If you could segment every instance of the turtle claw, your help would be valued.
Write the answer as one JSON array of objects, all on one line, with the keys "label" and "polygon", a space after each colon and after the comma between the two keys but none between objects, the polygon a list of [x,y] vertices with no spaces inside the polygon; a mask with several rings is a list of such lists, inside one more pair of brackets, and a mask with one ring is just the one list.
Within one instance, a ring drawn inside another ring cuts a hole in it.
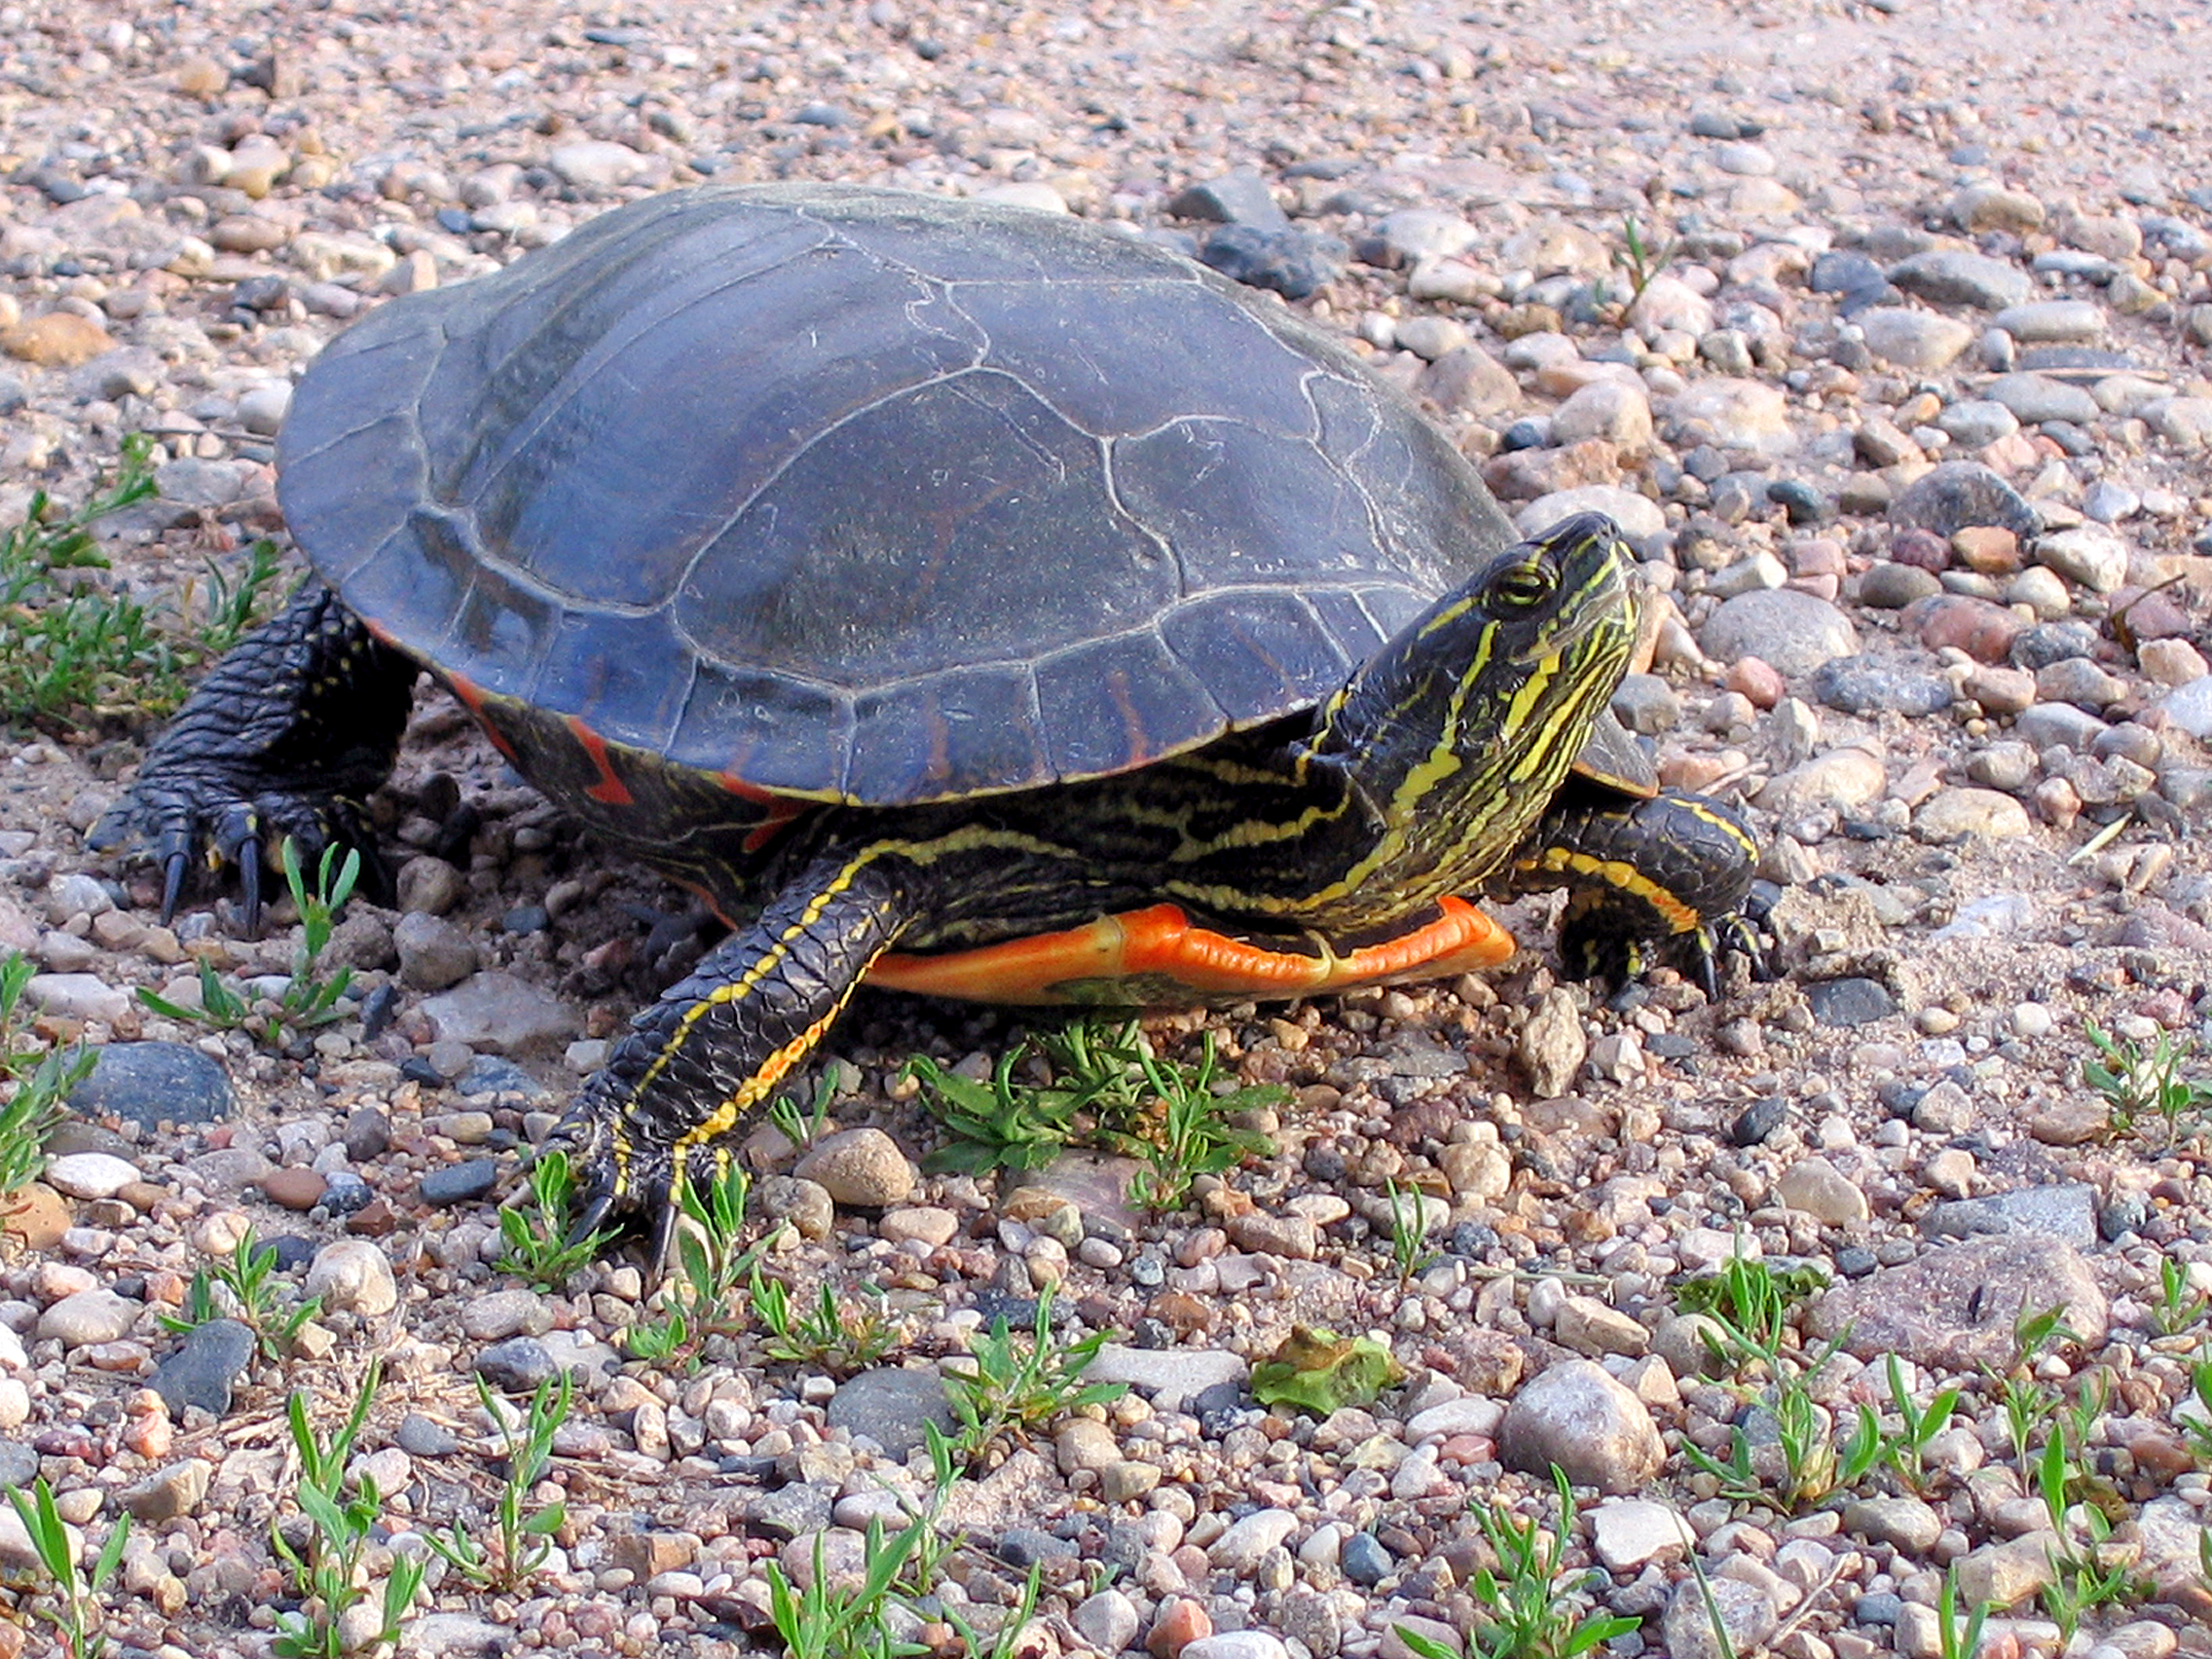
[{"label": "turtle claw", "polygon": [[163,889],[160,913],[162,925],[166,926],[173,920],[181,895],[190,863],[189,853],[180,848],[170,852],[163,862],[164,870]]}]

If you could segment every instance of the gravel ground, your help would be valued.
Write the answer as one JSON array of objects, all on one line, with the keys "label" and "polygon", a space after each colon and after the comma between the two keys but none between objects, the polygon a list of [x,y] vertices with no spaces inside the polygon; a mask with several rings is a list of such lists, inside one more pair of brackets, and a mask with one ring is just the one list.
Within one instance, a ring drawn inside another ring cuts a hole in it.
[{"label": "gravel ground", "polygon": [[[2188,834],[2210,801],[2212,168],[2204,161],[2205,17],[2194,6],[1549,4],[1268,11],[1225,5],[719,7],[184,7],[0,5],[0,523],[39,489],[80,499],[130,431],[159,434],[162,497],[106,526],[117,584],[154,598],[279,525],[268,461],[291,378],[345,320],[387,297],[487,272],[622,200],[697,180],[856,179],[1124,220],[1284,294],[1425,402],[1524,523],[1597,504],[1628,528],[1674,608],[1617,705],[1677,784],[1742,796],[1771,839],[1781,979],[1707,998],[1666,972],[1608,1005],[1554,978],[1539,905],[1516,913],[1532,947],[1501,977],[1149,1022],[1158,1049],[1190,1059],[1206,1030],[1244,1082],[1290,1085],[1289,1104],[1247,1116],[1277,1147],[1161,1216],[1125,1201],[1126,1164],[1086,1158],[1026,1179],[915,1176],[938,1136],[900,1072],[917,1051],[974,1071],[1017,1040],[1004,1016],[868,997],[832,1039],[841,1141],[761,1188],[781,1273],[887,1292],[903,1344],[850,1381],[768,1360],[756,1336],[713,1342],[694,1369],[621,1360],[647,1287],[619,1257],[547,1295],[493,1269],[508,1151],[540,1134],[624,1016],[701,948],[680,897],[602,858],[499,764],[450,703],[425,701],[378,819],[402,859],[403,914],[356,903],[332,949],[357,970],[358,1012],[283,1053],[153,1016],[131,991],[194,994],[190,963],[282,974],[298,929],[244,940],[227,903],[153,926],[156,885],[81,843],[146,736],[130,719],[10,743],[0,806],[0,944],[34,958],[38,1034],[101,1053],[0,1272],[0,1479],[47,1478],[91,1548],[133,1513],[108,1626],[123,1652],[263,1655],[294,1592],[269,1538],[298,1481],[282,1402],[306,1387],[329,1423],[376,1357],[384,1379],[356,1451],[386,1499],[371,1579],[454,1520],[481,1530],[500,1449],[474,1390],[572,1369],[577,1392],[539,1497],[568,1501],[554,1555],[520,1593],[478,1593],[435,1565],[401,1651],[708,1654],[772,1645],[763,1565],[852,1564],[883,1493],[921,1484],[914,1424],[969,1333],[1056,1282],[1066,1334],[1113,1333],[1092,1375],[1132,1384],[1122,1400],[993,1453],[946,1512],[966,1532],[908,1632],[949,1653],[952,1613],[992,1629],[1035,1562],[1045,1589],[1020,1652],[1396,1659],[1406,1626],[1456,1645],[1479,1620],[1480,1509],[1542,1515],[1556,1459],[1585,1497],[1568,1554],[1599,1606],[1640,1621],[1613,1653],[1716,1653],[1695,1559],[1738,1650],[1811,1659],[1936,1654],[1940,1577],[1996,1605],[1987,1653],[2054,1653],[2047,1515],[2017,1473],[2001,1378],[2082,1398],[2081,1484],[2144,1584],[2073,1638],[2098,1659],[2212,1652],[2190,1366],[2204,1329],[2160,1330],[2160,1267],[2212,1293],[2205,1167],[2158,1123],[2117,1124],[2080,1076],[2091,1018],[2136,1042],[2212,1032],[2212,881]],[[1739,1250],[1823,1271],[1804,1340],[1842,1343],[1811,1392],[1846,1427],[1859,1406],[1963,1391],[1915,1492],[1891,1470],[1799,1505],[1732,1501],[1687,1457],[1744,1426],[1771,1484],[1775,1418],[1719,1383],[1677,1289]],[[156,1320],[250,1224],[324,1309],[280,1361],[180,1341]],[[1377,1338],[1406,1373],[1374,1402],[1321,1418],[1253,1404],[1248,1373],[1301,1324]],[[1389,1183],[1422,1195],[1436,1255],[1404,1280],[1390,1258]],[[2057,1305],[2071,1334],[2015,1369],[2014,1316]],[[20,1612],[0,1624],[0,1659],[49,1641]],[[0,1516],[0,1566],[24,1566],[23,1537]]]}]

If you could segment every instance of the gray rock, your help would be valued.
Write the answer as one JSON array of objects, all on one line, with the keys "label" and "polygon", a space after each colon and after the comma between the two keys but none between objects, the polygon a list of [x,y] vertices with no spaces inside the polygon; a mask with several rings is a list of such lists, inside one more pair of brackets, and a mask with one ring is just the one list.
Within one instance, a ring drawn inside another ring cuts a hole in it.
[{"label": "gray rock", "polygon": [[1291,225],[1265,179],[1254,169],[1240,168],[1220,177],[1189,185],[1169,200],[1164,210],[1174,217],[1255,226],[1267,230],[1286,230]]},{"label": "gray rock", "polygon": [[448,1456],[459,1451],[461,1444],[458,1436],[447,1426],[418,1413],[410,1412],[402,1420],[396,1432],[395,1440],[400,1449],[417,1458]]},{"label": "gray rock", "polygon": [[515,1394],[529,1393],[557,1373],[559,1366],[552,1352],[542,1341],[531,1336],[518,1336],[480,1350],[475,1362],[475,1371],[497,1389]]},{"label": "gray rock", "polygon": [[1268,1552],[1281,1546],[1299,1525],[1297,1513],[1281,1508],[1263,1508],[1235,1521],[1206,1550],[1208,1565],[1240,1577],[1249,1575]]},{"label": "gray rock", "polygon": [[577,189],[592,192],[611,191],[639,179],[652,164],[649,157],[625,145],[608,140],[588,139],[555,146],[547,158],[548,166],[567,184]]},{"label": "gray rock", "polygon": [[1798,590],[1784,588],[1742,593],[1723,602],[1699,631],[1699,645],[1707,655],[1728,662],[1754,655],[1788,677],[1807,675],[1833,658],[1856,654],[1861,648],[1857,631],[1841,610],[1825,600]]},{"label": "gray rock", "polygon": [[186,1334],[179,1349],[161,1362],[151,1385],[166,1404],[173,1419],[182,1420],[188,1409],[199,1408],[220,1419],[229,1412],[232,1400],[232,1383],[251,1361],[257,1345],[253,1331],[242,1322],[225,1318],[203,1323]]},{"label": "gray rock", "polygon": [[1141,1622],[1136,1604],[1123,1592],[1109,1587],[1087,1598],[1075,1606],[1070,1620],[1092,1650],[1103,1655],[1118,1655],[1135,1644]]},{"label": "gray rock", "polygon": [[476,972],[479,960],[476,943],[464,930],[446,918],[415,910],[402,915],[392,930],[392,941],[399,957],[401,981],[415,990],[443,991]]},{"label": "gray rock", "polygon": [[41,1312],[36,1328],[38,1340],[57,1340],[65,1349],[118,1341],[131,1331],[144,1306],[104,1288],[86,1289],[58,1300]]},{"label": "gray rock", "polygon": [[1502,414],[1516,408],[1522,401],[1521,388],[1513,373],[1477,346],[1462,345],[1447,350],[1423,371],[1418,384],[1420,392],[1445,410],[1477,415]]},{"label": "gray rock", "polygon": [[2083,1184],[2057,1184],[2028,1188],[1978,1198],[1944,1201],[1932,1206],[1921,1221],[1924,1231],[1932,1236],[1963,1237],[1990,1234],[2041,1234],[2082,1249],[2093,1248],[2098,1241],[2095,1189]]},{"label": "gray rock", "polygon": [[[1735,1579],[1714,1576],[1704,1583],[1686,1577],[1676,1585],[1661,1623],[1665,1651],[1675,1659],[1718,1659],[1758,1651],[1779,1624],[1779,1611],[1768,1596],[1755,1586]],[[1715,1618],[1724,1636],[1714,1631]]]},{"label": "gray rock", "polygon": [[1811,982],[1804,987],[1807,1005],[1817,1021],[1829,1027],[1852,1028],[1887,1017],[1898,1010],[1894,997],[1879,981],[1861,977]]},{"label": "gray rock", "polygon": [[469,1340],[480,1343],[496,1342],[516,1335],[541,1336],[552,1327],[552,1314],[543,1297],[534,1291],[520,1288],[487,1293],[470,1299],[462,1308],[461,1317],[462,1332]]},{"label": "gray rock", "polygon": [[107,1153],[86,1152],[61,1155],[49,1161],[44,1177],[48,1185],[68,1197],[89,1200],[111,1198],[126,1186],[141,1179],[140,1170],[127,1160]]},{"label": "gray rock", "polygon": [[2015,1322],[2019,1314],[2060,1306],[2066,1322],[2091,1349],[2103,1342],[2110,1318],[2106,1298],[2080,1255],[2066,1242],[2038,1234],[2015,1233],[1937,1248],[1908,1265],[1887,1268],[1823,1293],[1810,1309],[1808,1323],[1813,1338],[1824,1341],[1848,1333],[1845,1346],[1856,1357],[1872,1362],[1893,1351],[1922,1366],[1949,1372],[1971,1372],[2007,1365],[2012,1357]]},{"label": "gray rock", "polygon": [[1594,1360],[1572,1360],[1554,1364],[1524,1386],[1508,1406],[1499,1429],[1499,1456],[1507,1467],[1547,1477],[1556,1463],[1574,1484],[1593,1486],[1609,1494],[1633,1491],[1655,1478],[1664,1461],[1664,1448],[1648,1410],[1641,1400]]},{"label": "gray rock", "polygon": [[1977,254],[1958,250],[1935,249],[1912,256],[1889,268],[1887,279],[1903,291],[1934,304],[1960,305],[1993,313],[2027,302],[2034,292],[2033,278],[2010,264]]},{"label": "gray rock", "polygon": [[1309,297],[1343,274],[1348,262],[1347,248],[1340,239],[1302,228],[1270,229],[1242,223],[1226,225],[1209,235],[1199,251],[1199,261],[1234,280],[1295,300]]},{"label": "gray rock", "polygon": [[1855,1498],[1846,1502],[1841,1519],[1846,1530],[1865,1540],[1920,1555],[1933,1548],[1943,1530],[1945,1521],[1925,1501],[1912,1496]]},{"label": "gray rock", "polygon": [[1516,1055],[1535,1093],[1541,1098],[1555,1098],[1567,1093],[1588,1053],[1588,1041],[1574,997],[1561,986],[1544,991],[1516,1037]]},{"label": "gray rock", "polygon": [[2089,300],[2060,300],[2034,301],[2005,310],[1996,316],[1994,324],[2023,343],[2077,343],[2099,340],[2108,326],[2104,308]]},{"label": "gray rock", "polygon": [[1860,603],[1871,608],[1899,610],[1920,600],[1930,598],[1942,591],[1941,581],[1934,572],[1912,565],[1885,560],[1872,564],[1861,579]]},{"label": "gray rock", "polygon": [[839,1385],[826,1412],[829,1424],[876,1441],[894,1460],[903,1459],[926,1443],[926,1424],[933,1422],[949,1434],[956,1426],[941,1382],[935,1372],[880,1367],[858,1375]]},{"label": "gray rock", "polygon": [[1652,674],[1631,674],[1615,689],[1611,703],[1612,713],[1631,730],[1641,735],[1654,736],[1670,730],[1678,722],[1681,713],[1679,700],[1664,679]]},{"label": "gray rock", "polygon": [[1591,485],[1554,492],[1539,498],[1515,513],[1515,521],[1523,535],[1538,535],[1571,515],[1584,512],[1601,512],[1611,518],[1627,536],[1641,538],[1661,535],[1667,529],[1663,512],[1657,503],[1634,491],[1610,485]]},{"label": "gray rock", "polygon": [[2020,418],[2004,403],[1988,399],[1969,399],[1948,405],[1937,413],[1934,424],[1946,433],[1962,448],[1978,450],[2019,430]]},{"label": "gray rock", "polygon": [[420,1008],[438,1040],[458,1042],[474,1049],[509,1055],[557,1051],[581,1033],[580,1014],[571,1006],[513,975],[497,971],[477,972],[452,989],[425,999]]},{"label": "gray rock", "polygon": [[1461,216],[1439,209],[1413,207],[1396,210],[1379,221],[1359,246],[1358,253],[1364,262],[1388,268],[1411,265],[1426,258],[1450,257],[1461,253],[1474,244],[1480,234],[1477,227]]},{"label": "gray rock", "polygon": [[1671,1504],[1642,1498],[1615,1498],[1588,1510],[1594,1551],[1608,1570],[1635,1572],[1655,1562],[1666,1563],[1680,1559],[1695,1542],[1695,1533]]},{"label": "gray rock", "polygon": [[2097,737],[2108,729],[2105,722],[2093,715],[2068,704],[2052,702],[2033,705],[2016,717],[2013,728],[2015,738],[2038,752],[2056,746],[2062,746],[2079,754],[2087,752]]},{"label": "gray rock", "polygon": [[2164,713],[2169,722],[2201,741],[2212,741],[2212,677],[2205,677],[2174,688],[2154,705]]},{"label": "gray rock", "polygon": [[1788,1208],[1806,1214],[1825,1224],[1839,1226],[1865,1221],[1871,1213],[1864,1193],[1824,1158],[1814,1157],[1800,1160],[1782,1172],[1776,1183],[1775,1194]]},{"label": "gray rock", "polygon": [[419,1193],[424,1202],[436,1206],[447,1207],[475,1202],[490,1194],[498,1183],[498,1163],[496,1159],[480,1158],[444,1165],[426,1172],[421,1179]]},{"label": "gray rock", "polygon": [[1089,1382],[1122,1382],[1150,1396],[1156,1407],[1163,1411],[1180,1411],[1198,1394],[1227,1384],[1241,1386],[1249,1376],[1246,1362],[1238,1355],[1221,1350],[1185,1347],[1169,1349],[1145,1349],[1110,1343],[1103,1346],[1086,1376]]},{"label": "gray rock", "polygon": [[211,1473],[210,1464],[192,1457],[157,1470],[129,1486],[120,1493],[121,1503],[134,1521],[159,1524],[196,1513],[206,1493]]},{"label": "gray rock", "polygon": [[2094,421],[2101,414],[2095,400],[2086,388],[2038,373],[2023,372],[2002,375],[1986,388],[1988,398],[2008,409],[2022,424],[2038,424],[2051,420],[2083,424]]},{"label": "gray rock", "polygon": [[1962,355],[1976,336],[1973,328],[1963,321],[1914,307],[1874,307],[1859,313],[1855,319],[1862,331],[1867,350],[1896,367],[1926,373],[1941,371]]},{"label": "gray rock", "polygon": [[29,1006],[60,1019],[113,1024],[130,1011],[135,1001],[128,991],[108,984],[99,976],[88,973],[44,973],[32,975],[24,986],[23,997]]},{"label": "gray rock", "polygon": [[2036,534],[2041,522],[2033,507],[1995,471],[1974,461],[1942,462],[1900,493],[1890,507],[1890,519],[1895,526],[1924,528],[1946,539],[1962,528],[1986,525],[2006,528],[2024,537]]},{"label": "gray rock", "polygon": [[1940,846],[1971,837],[1994,839],[2027,835],[2033,828],[2023,805],[2009,794],[1987,789],[1961,787],[1940,790],[1918,808],[1911,823],[1916,837]]},{"label": "gray rock", "polygon": [[1361,1530],[1345,1539],[1340,1550],[1339,1565],[1346,1579],[1353,1583],[1371,1588],[1383,1582],[1395,1568],[1396,1564],[1389,1550],[1371,1531]]},{"label": "gray rock", "polygon": [[2050,664],[2036,674],[2036,689],[2040,701],[2066,703],[2096,715],[2130,695],[2128,683],[2085,657],[2072,657]]},{"label": "gray rock", "polygon": [[1860,716],[1890,712],[1913,718],[1927,718],[1946,712],[1955,698],[1949,682],[1940,676],[1916,673],[1880,659],[1853,655],[1824,663],[1814,674],[1811,687],[1814,698],[1825,706]]},{"label": "gray rock", "polygon": [[1818,756],[1771,779],[1755,795],[1755,804],[1785,821],[1825,807],[1847,812],[1879,798],[1887,786],[1887,772],[1882,760],[1862,748],[1848,745]]}]

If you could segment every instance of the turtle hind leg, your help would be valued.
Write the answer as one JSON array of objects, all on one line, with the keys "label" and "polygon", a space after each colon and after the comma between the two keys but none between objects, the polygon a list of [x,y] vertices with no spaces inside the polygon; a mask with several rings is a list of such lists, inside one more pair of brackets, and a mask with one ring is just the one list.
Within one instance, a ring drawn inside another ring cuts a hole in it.
[{"label": "turtle hind leg", "polygon": [[1659,961],[1674,961],[1695,973],[1710,995],[1717,995],[1717,962],[1732,953],[1746,956],[1762,976],[1766,968],[1751,906],[1758,840],[1738,813],[1714,799],[1685,793],[1669,793],[1647,799],[1573,797],[1548,814],[1499,884],[1510,894],[1567,887],[1569,897],[1560,927],[1559,950],[1569,971],[1585,977],[1624,981]]},{"label": "turtle hind leg", "polygon": [[635,1019],[603,1067],[580,1090],[556,1132],[574,1148],[581,1196],[573,1235],[587,1236],[611,1219],[635,1214],[652,1226],[658,1265],[674,1233],[677,1184],[721,1166],[733,1137],[792,1073],[803,1066],[866,972],[917,915],[916,871],[898,856],[866,847],[818,858],[779,892],[753,923],[736,931]]},{"label": "turtle hind leg", "polygon": [[281,613],[252,633],[212,668],[152,746],[126,794],[102,816],[87,839],[95,851],[143,842],[164,871],[164,922],[173,914],[193,862],[238,866],[247,932],[258,930],[264,855],[291,837],[306,870],[333,844],[353,847],[362,853],[364,893],[381,898],[390,889],[360,801],[389,775],[408,715],[417,669],[410,659],[376,639],[320,582],[310,582]]}]

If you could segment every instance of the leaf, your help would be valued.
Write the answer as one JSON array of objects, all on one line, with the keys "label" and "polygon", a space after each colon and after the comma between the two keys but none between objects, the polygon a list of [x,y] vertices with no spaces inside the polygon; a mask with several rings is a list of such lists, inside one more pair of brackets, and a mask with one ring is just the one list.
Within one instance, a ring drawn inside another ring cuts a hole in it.
[{"label": "leaf", "polygon": [[1371,1338],[1343,1339],[1326,1330],[1299,1325],[1252,1374],[1253,1398],[1264,1405],[1290,1405],[1323,1418],[1347,1405],[1367,1405],[1405,1375],[1384,1346]]}]

